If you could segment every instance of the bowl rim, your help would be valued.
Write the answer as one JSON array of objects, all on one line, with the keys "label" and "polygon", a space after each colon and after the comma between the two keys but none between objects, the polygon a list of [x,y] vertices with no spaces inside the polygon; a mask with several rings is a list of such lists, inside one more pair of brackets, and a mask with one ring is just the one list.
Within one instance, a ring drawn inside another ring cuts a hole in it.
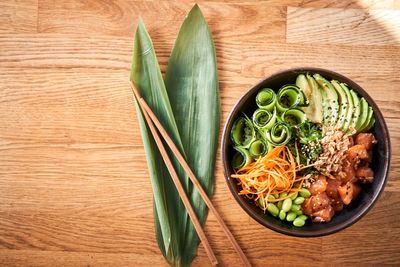
[{"label": "bowl rim", "polygon": [[[376,103],[364,89],[352,80],[343,75],[333,71],[321,68],[309,67],[296,67],[276,72],[262,79],[248,89],[236,102],[229,114],[224,125],[221,141],[221,159],[225,180],[232,194],[243,210],[255,220],[262,225],[270,229],[283,234],[299,237],[317,237],[332,234],[344,229],[352,225],[361,219],[372,208],[383,191],[387,182],[391,161],[391,145],[389,133],[386,123],[383,116]],[[229,144],[230,129],[228,129],[228,124],[233,120],[233,116],[240,107],[242,102],[255,90],[268,80],[270,80],[278,76],[293,72],[304,73],[308,72],[319,73],[322,75],[326,74],[346,83],[359,94],[367,100],[368,104],[372,107],[377,120],[381,126],[384,139],[385,156],[383,178],[378,186],[378,190],[375,191],[373,195],[364,206],[360,210],[347,220],[334,226],[324,229],[313,231],[302,232],[280,227],[273,223],[264,220],[251,209],[247,205],[240,195],[236,193],[228,175],[228,170],[229,162],[227,162],[226,151]]]}]

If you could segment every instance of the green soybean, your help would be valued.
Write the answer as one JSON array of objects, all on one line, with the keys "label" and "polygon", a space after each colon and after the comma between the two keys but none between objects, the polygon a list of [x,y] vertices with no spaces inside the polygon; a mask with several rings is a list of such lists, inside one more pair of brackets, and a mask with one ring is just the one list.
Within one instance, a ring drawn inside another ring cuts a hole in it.
[{"label": "green soybean", "polygon": [[267,209],[270,213],[272,215],[275,217],[279,214],[280,211],[279,210],[274,204],[270,203],[269,202]]},{"label": "green soybean", "polygon": [[280,198],[283,198],[287,196],[288,194],[288,192],[284,192],[280,194]]},{"label": "green soybean", "polygon": [[295,212],[289,212],[286,217],[286,220],[290,222],[295,220],[297,215],[296,214]]},{"label": "green soybean", "polygon": [[301,197],[307,198],[307,197],[311,196],[311,194],[309,190],[305,188],[302,188],[300,192]]},{"label": "green soybean", "polygon": [[303,213],[301,210],[295,212],[299,217],[299,215],[303,215]]},{"label": "green soybean", "polygon": [[279,214],[279,218],[282,220],[284,220],[286,216],[286,212],[285,212],[282,210],[280,210]]},{"label": "green soybean", "polygon": [[260,206],[263,208],[265,207],[265,203],[260,197],[258,200]]},{"label": "green soybean", "polygon": [[299,218],[297,218],[293,221],[293,225],[297,227],[302,227],[305,223],[305,221]]},{"label": "green soybean", "polygon": [[301,219],[305,221],[309,218],[305,215],[301,215],[296,218]]},{"label": "green soybean", "polygon": [[276,197],[274,198],[277,199],[280,197],[279,193],[277,193],[272,196]]},{"label": "green soybean", "polygon": [[288,212],[291,209],[292,205],[292,200],[289,198],[288,198],[284,200],[282,205],[282,209],[284,212]]},{"label": "green soybean", "polygon": [[294,204],[292,206],[291,204],[291,209],[289,210],[296,212],[300,210],[300,205]]},{"label": "green soybean", "polygon": [[274,199],[276,198],[272,195],[268,195],[268,199]]},{"label": "green soybean", "polygon": [[304,201],[305,200],[304,197],[297,197],[294,201],[295,204],[302,204]]},{"label": "green soybean", "polygon": [[277,207],[280,209],[282,209],[283,201],[281,200],[277,203]]},{"label": "green soybean", "polygon": [[297,192],[289,198],[291,198],[291,200],[295,200],[298,195],[298,192]]}]

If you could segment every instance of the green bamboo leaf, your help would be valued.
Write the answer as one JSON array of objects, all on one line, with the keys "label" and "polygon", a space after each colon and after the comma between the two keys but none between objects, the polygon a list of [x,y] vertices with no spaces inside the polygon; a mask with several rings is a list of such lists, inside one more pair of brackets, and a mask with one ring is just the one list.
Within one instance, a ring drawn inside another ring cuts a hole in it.
[{"label": "green bamboo leaf", "polygon": [[[183,23],[173,48],[164,80],[174,115],[189,165],[209,196],[212,194],[214,183],[214,171],[219,132],[220,116],[220,102],[217,72],[215,49],[212,37],[206,22],[200,9],[197,4],[192,9]],[[182,266],[188,266],[196,255],[199,239],[191,221],[187,218],[187,229],[183,246]],[[188,196],[201,224],[204,225],[208,210],[204,202],[196,189],[189,188]]]},{"label": "green bamboo leaf", "polygon": [[[188,215],[182,203],[160,153],[139,107],[136,102],[136,107],[137,111],[152,184],[153,194],[153,206],[156,234],[160,249],[170,264],[179,265],[182,256],[183,244]],[[132,66],[130,78],[135,84],[141,95],[146,101],[179,149],[183,152],[182,144],[174,117],[159,67],[151,40],[140,18],[135,36]],[[178,174],[181,179],[183,184],[188,184],[186,174],[170,151],[170,157]]]}]

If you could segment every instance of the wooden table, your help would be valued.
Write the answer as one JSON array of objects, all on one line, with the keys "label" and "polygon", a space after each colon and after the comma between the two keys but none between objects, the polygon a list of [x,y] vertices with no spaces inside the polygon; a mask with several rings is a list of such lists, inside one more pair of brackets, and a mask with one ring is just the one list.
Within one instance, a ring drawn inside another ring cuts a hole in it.
[{"label": "wooden table", "polygon": [[[99,1],[4,0],[0,4],[0,266],[166,266],[155,239],[153,222],[151,186],[131,91],[128,85],[134,32],[141,15],[153,40],[161,67],[165,71],[170,51],[183,19],[193,5],[191,1]],[[219,152],[217,161],[214,203],[253,264],[257,266],[333,265],[400,264],[400,0],[340,0],[285,0],[230,2],[211,0],[199,3],[214,37],[216,47],[222,104],[222,128],[233,105],[250,86],[269,74],[292,67],[311,66],[334,70],[355,80],[375,99],[385,117],[390,131],[393,151],[391,170],[385,191],[370,212],[353,226],[330,236],[309,239],[288,237],[265,228],[249,217],[238,205],[229,191],[222,173]],[[239,266],[239,259],[210,213],[205,229],[221,266]],[[206,266],[210,264],[201,245],[192,266]]]}]

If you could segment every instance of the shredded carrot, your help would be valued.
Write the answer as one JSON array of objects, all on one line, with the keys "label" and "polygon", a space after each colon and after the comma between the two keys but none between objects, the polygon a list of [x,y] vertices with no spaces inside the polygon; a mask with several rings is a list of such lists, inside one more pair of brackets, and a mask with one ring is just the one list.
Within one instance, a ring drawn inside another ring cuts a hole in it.
[{"label": "shredded carrot", "polygon": [[[305,177],[296,177],[296,172],[309,166],[301,165],[298,157],[295,159],[287,146],[280,146],[272,149],[264,156],[260,157],[248,165],[238,170],[236,174],[231,175],[232,178],[238,179],[238,183],[242,188],[239,194],[245,195],[251,199],[254,199],[258,205],[259,198],[263,203],[272,202],[277,202],[293,196],[296,192],[300,191]],[[274,199],[269,199],[269,195],[280,193],[284,192],[291,192],[285,197]],[[266,211],[268,205],[264,204],[265,205],[259,205]],[[298,187],[294,188],[294,182],[300,182]]]}]

